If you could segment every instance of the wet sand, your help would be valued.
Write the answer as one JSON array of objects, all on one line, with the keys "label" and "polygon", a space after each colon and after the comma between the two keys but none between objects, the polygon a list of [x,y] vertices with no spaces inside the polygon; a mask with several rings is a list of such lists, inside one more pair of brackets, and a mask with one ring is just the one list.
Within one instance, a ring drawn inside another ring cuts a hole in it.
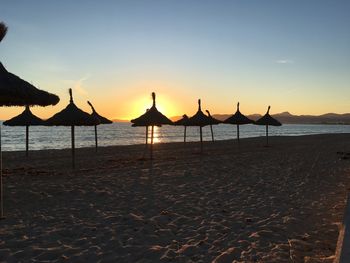
[{"label": "wet sand", "polygon": [[71,170],[70,150],[33,151],[27,160],[22,152],[5,152],[3,158],[6,219],[0,221],[0,261],[13,262],[333,262],[336,244],[345,205],[346,194],[350,189],[350,160],[342,160],[336,151],[350,151],[350,134],[292,137],[271,137],[271,147],[264,147],[264,138],[254,138],[241,140],[240,148],[236,141],[205,142],[203,155],[199,154],[199,143],[190,143],[185,146],[181,143],[158,144],[154,146],[154,160],[150,161],[143,145],[108,147],[100,148],[96,155],[93,148],[77,149],[77,169]]}]

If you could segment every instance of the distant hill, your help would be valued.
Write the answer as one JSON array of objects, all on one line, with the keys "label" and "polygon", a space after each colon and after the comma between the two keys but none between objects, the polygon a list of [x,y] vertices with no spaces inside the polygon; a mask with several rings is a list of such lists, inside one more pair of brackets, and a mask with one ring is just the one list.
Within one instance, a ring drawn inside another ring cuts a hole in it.
[{"label": "distant hill", "polygon": [[[278,120],[283,124],[350,124],[350,113],[341,114],[331,113],[316,116],[314,115],[294,115],[288,112],[281,112],[283,113],[273,114],[271,115]],[[214,114],[213,117],[221,120],[225,120],[233,114]],[[246,115],[247,117],[253,120],[259,119],[263,115],[257,114]],[[181,116],[176,116],[171,118],[173,120],[177,120],[181,118]]]},{"label": "distant hill", "polygon": [[116,119],[111,120],[114,122],[121,122],[126,123],[130,122],[130,120],[126,120]]}]

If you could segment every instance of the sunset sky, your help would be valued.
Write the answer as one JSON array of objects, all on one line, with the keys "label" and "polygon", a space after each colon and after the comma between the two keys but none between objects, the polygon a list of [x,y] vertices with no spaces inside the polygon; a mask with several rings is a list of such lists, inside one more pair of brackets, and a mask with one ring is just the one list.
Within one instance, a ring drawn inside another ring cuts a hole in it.
[{"label": "sunset sky", "polygon": [[[282,1],[254,0],[207,1],[203,0],[107,1],[35,0],[31,1],[1,0],[0,9],[0,21],[4,21],[9,27],[8,33],[0,45],[0,60],[7,69],[40,88],[59,95],[62,101],[54,107],[34,108],[33,112],[45,119],[68,105],[68,88],[73,88],[77,106],[91,112],[85,100],[90,100],[100,114],[110,118],[131,119],[143,113],[151,104],[151,92],[156,91],[159,109],[169,116],[186,114],[193,115],[197,109],[197,99],[202,98],[203,109],[208,109],[213,113],[234,113],[236,103],[240,100],[242,113],[265,113],[267,106],[272,105],[271,113],[288,111],[294,114],[321,114],[331,112],[341,113],[350,112],[350,0],[298,0]],[[22,112],[22,108],[0,108],[0,119],[6,119]]]}]

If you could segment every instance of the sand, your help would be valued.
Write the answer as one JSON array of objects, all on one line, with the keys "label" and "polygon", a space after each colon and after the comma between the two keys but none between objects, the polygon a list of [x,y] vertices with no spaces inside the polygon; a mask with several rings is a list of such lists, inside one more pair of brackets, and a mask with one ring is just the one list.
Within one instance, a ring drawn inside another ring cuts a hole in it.
[{"label": "sand", "polygon": [[77,170],[70,169],[70,150],[33,151],[27,161],[23,152],[5,152],[3,158],[6,219],[0,221],[0,261],[11,262],[221,262],[332,262],[345,205],[346,194],[350,187],[350,160],[344,160],[335,152],[350,150],[350,134],[289,137],[271,137],[271,147],[264,147],[264,138],[254,138],[241,140],[240,148],[235,141],[205,142],[203,155],[199,154],[199,143],[190,143],[185,146],[181,143],[155,144],[154,161],[149,161],[142,145],[100,148],[96,155],[93,148],[77,149]]}]

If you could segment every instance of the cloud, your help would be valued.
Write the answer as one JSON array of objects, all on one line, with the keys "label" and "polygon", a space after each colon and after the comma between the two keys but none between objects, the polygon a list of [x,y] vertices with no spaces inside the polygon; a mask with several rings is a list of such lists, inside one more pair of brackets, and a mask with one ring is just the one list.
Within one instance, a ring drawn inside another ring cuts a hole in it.
[{"label": "cloud", "polygon": [[80,79],[75,83],[73,88],[81,95],[87,96],[88,94],[88,93],[84,88],[83,86],[83,82],[87,80],[89,77],[87,76],[85,77]]},{"label": "cloud", "polygon": [[294,61],[289,59],[283,59],[275,61],[277,64],[294,64]]},{"label": "cloud", "polygon": [[74,91],[75,91],[79,94],[83,96],[87,96],[88,95],[88,91],[84,88],[83,83],[91,77],[88,75],[85,76],[77,80],[67,80],[63,81],[65,82],[70,86],[72,87]]}]

